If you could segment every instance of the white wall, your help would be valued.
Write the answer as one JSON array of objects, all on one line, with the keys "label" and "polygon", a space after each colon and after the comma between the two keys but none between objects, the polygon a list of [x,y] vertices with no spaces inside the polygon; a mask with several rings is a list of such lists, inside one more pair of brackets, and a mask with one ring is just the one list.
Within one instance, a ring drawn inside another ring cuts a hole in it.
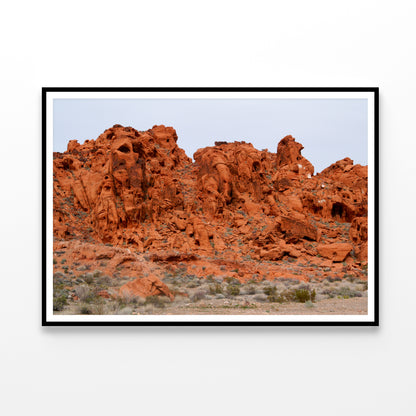
[{"label": "white wall", "polygon": [[[95,1],[50,2],[40,1],[3,3],[0,28],[1,136],[0,249],[1,259],[0,413],[7,415],[115,415],[129,412],[151,414],[255,414],[276,413],[288,415],[414,414],[415,320],[416,278],[413,265],[415,228],[414,213],[415,92],[415,2],[407,1],[264,1],[157,2]],[[41,328],[41,276],[40,272],[41,206],[41,86],[379,86],[381,90],[381,253],[381,328]]]}]

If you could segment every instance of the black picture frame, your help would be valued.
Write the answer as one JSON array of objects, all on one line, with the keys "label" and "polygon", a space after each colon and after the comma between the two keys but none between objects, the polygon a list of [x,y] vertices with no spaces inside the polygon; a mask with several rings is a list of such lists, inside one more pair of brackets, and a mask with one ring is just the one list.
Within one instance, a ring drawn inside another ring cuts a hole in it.
[{"label": "black picture frame", "polygon": [[[379,326],[379,87],[326,87],[322,88],[314,87],[268,88],[258,87],[251,88],[247,87],[219,88],[204,87],[166,88],[152,87],[140,88],[107,88],[43,87],[42,92],[42,326]],[[373,168],[374,182],[374,213],[373,217],[374,243],[374,248],[371,259],[374,270],[374,304],[373,319],[368,321],[272,321],[261,321],[261,314],[258,321],[205,321],[201,322],[189,321],[154,321],[150,322],[130,321],[53,321],[48,319],[47,308],[47,298],[51,295],[47,290],[47,263],[48,259],[47,246],[48,241],[47,224],[47,200],[53,196],[48,194],[47,183],[47,162],[48,152],[52,152],[47,141],[48,128],[47,99],[48,94],[54,92],[89,93],[107,93],[118,92],[122,93],[139,92],[242,92],[250,93],[255,92],[294,92],[311,93],[328,92],[341,93],[345,92],[373,94],[374,109],[374,119],[368,121],[374,123],[374,164]]]}]

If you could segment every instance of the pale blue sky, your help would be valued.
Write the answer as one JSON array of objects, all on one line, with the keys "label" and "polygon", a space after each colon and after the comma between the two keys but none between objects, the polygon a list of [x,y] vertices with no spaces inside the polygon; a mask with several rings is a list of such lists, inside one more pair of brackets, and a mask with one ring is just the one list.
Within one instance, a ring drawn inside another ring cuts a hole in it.
[{"label": "pale blue sky", "polygon": [[302,153],[315,167],[315,174],[336,161],[348,156],[356,163],[367,165],[367,99],[361,99],[54,99],[54,151],[65,152],[68,140],[77,139],[81,144],[86,139],[95,139],[105,130],[115,124],[134,127],[138,130],[146,130],[158,124],[175,127],[178,135],[178,144],[191,157],[198,148],[214,145],[214,141],[223,140],[227,141],[242,140],[250,142],[259,150],[266,148],[275,153],[279,140],[289,134],[305,146]]}]

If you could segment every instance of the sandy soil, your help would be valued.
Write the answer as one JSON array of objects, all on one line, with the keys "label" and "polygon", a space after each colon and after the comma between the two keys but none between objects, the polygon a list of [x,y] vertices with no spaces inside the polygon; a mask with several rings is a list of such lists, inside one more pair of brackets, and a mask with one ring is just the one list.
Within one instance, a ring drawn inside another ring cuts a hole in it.
[{"label": "sandy soil", "polygon": [[362,297],[360,298],[340,299],[336,298],[330,299],[325,299],[315,303],[311,306],[309,304],[290,302],[292,303],[277,304],[254,302],[250,303],[246,302],[242,303],[227,300],[220,303],[216,300],[210,301],[201,301],[196,304],[191,304],[180,306],[173,306],[165,308],[156,308],[150,309],[144,313],[146,314],[173,315],[366,315],[368,308],[368,297]]}]

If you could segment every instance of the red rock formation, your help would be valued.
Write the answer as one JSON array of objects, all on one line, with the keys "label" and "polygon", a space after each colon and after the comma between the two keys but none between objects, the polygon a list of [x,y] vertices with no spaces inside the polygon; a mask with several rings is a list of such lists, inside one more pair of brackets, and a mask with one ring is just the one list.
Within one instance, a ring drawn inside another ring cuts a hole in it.
[{"label": "red rock formation", "polygon": [[[149,256],[177,258],[168,262],[193,264],[193,274],[204,276],[225,272],[232,277],[234,269],[245,270],[234,276],[242,281],[253,276],[271,278],[290,275],[283,261],[290,259],[300,264],[321,264],[318,254],[330,260],[335,273],[340,272],[332,262],[348,260],[351,271],[367,261],[367,167],[354,164],[349,158],[338,161],[317,175],[311,163],[301,155],[302,145],[289,135],[278,142],[277,153],[256,150],[250,143],[216,141],[215,146],[199,149],[194,155],[195,163],[177,145],[178,136],[172,127],[156,126],[149,130],[140,132],[132,128],[115,125],[93,140],[87,140],[83,145],[71,139],[65,153],[54,153],[53,169],[55,250],[63,243],[77,261],[99,264],[100,258],[108,260],[107,272],[112,273],[121,265],[125,265],[126,276],[139,277],[146,266],[150,275],[157,279]],[[149,290],[150,280],[143,278],[124,287],[143,294],[159,291],[167,296],[161,282],[152,280],[153,289]],[[305,275],[311,275],[317,271],[313,268]]]},{"label": "red rock formation", "polygon": [[302,239],[305,239],[313,241],[319,241],[319,232],[316,226],[305,221],[289,217],[281,217],[281,228],[285,235],[285,239],[294,242],[296,242]]},{"label": "red rock formation", "polygon": [[160,295],[169,297],[172,301],[173,296],[168,287],[157,278],[153,276],[138,278],[132,281],[127,283],[120,288],[120,292],[123,296],[125,294],[137,296],[145,298],[151,296],[160,296]]},{"label": "red rock formation", "polygon": [[368,221],[366,217],[355,217],[352,222],[349,233],[350,238],[354,245],[355,254],[358,260],[362,262],[367,262],[368,254]]},{"label": "red rock formation", "polygon": [[334,243],[330,244],[323,244],[317,246],[317,251],[321,256],[336,262],[340,262],[344,261],[349,254],[353,248],[351,244],[347,243]]},{"label": "red rock formation", "polygon": [[296,142],[292,136],[288,135],[280,141],[277,148],[276,161],[276,166],[279,173],[287,172],[289,176],[298,175],[304,176],[313,175],[314,171],[313,165],[300,154],[303,147],[300,143]]}]

